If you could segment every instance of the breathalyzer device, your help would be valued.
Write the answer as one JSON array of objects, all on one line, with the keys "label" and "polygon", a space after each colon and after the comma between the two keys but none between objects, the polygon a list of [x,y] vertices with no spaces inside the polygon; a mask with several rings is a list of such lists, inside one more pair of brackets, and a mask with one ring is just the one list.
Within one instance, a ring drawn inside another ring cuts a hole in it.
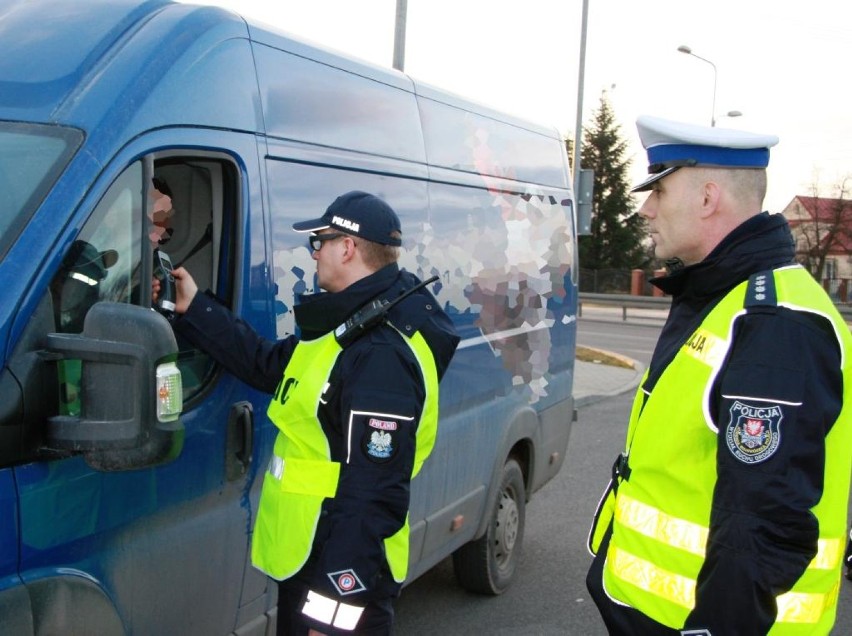
[{"label": "breathalyzer device", "polygon": [[176,307],[176,297],[175,280],[172,274],[173,267],[169,255],[158,249],[154,251],[154,260],[153,275],[160,283],[160,290],[157,299],[154,304],[154,308],[168,319],[173,317]]}]

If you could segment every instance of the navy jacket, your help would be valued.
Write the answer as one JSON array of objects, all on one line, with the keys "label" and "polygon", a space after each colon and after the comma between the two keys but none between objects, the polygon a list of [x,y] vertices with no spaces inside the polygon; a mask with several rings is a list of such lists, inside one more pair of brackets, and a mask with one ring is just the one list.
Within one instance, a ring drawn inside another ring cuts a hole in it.
[{"label": "navy jacket", "polygon": [[[720,432],[717,456],[717,480],[712,506],[706,560],[697,580],[696,607],[686,621],[685,629],[709,629],[712,634],[765,634],[775,621],[775,596],[789,590],[817,552],[818,524],[809,509],[820,500],[823,482],[825,436],[840,412],[842,395],[839,346],[828,320],[781,307],[751,309],[737,321],[731,352],[714,385],[710,411]],[[764,213],[749,219],[727,236],[702,263],[678,268],[651,282],[672,296],[672,307],[652,357],[645,389],[650,391],[672,359],[710,310],[734,287],[754,273],[794,263],[794,244],[785,218]],[[759,394],[768,387],[780,400],[801,406],[786,409],[779,459],[770,464],[747,465],[735,459],[726,446],[724,433],[735,397]],[[634,610],[614,603],[604,593],[601,576],[602,562],[606,551],[602,545],[586,581],[611,634],[678,634]]]}]

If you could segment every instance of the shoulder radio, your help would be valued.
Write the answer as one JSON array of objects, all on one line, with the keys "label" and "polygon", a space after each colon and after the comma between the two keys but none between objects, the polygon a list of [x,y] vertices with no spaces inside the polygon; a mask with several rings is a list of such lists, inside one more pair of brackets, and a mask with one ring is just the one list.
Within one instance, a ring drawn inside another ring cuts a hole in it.
[{"label": "shoulder radio", "polygon": [[429,284],[438,280],[439,276],[433,276],[408,290],[392,301],[388,301],[376,298],[372,300],[356,312],[347,320],[335,329],[335,337],[339,345],[344,348],[366,332],[382,322],[391,308],[415,292]]}]

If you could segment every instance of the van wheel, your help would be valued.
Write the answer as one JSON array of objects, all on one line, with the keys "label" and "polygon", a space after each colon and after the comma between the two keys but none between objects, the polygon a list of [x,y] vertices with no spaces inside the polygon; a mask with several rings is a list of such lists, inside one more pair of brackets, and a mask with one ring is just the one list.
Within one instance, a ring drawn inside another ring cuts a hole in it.
[{"label": "van wheel", "polygon": [[503,467],[501,485],[491,513],[491,517],[486,533],[480,538],[464,545],[453,553],[454,573],[461,586],[469,591],[483,594],[498,595],[504,592],[512,582],[520,556],[525,520],[525,489],[522,471],[515,460],[509,459]]}]

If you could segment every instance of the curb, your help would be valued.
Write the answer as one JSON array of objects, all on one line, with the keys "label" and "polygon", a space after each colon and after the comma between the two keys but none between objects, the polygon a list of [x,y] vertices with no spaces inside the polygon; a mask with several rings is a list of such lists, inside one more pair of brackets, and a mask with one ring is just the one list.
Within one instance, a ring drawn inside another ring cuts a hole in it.
[{"label": "curb", "polygon": [[590,405],[610,397],[614,397],[637,388],[645,371],[645,365],[636,360],[620,354],[604,350],[591,347],[584,348],[594,351],[598,351],[605,355],[618,359],[633,369],[635,373],[631,379],[622,386],[616,388],[606,392],[594,393],[575,398],[575,408]]}]

